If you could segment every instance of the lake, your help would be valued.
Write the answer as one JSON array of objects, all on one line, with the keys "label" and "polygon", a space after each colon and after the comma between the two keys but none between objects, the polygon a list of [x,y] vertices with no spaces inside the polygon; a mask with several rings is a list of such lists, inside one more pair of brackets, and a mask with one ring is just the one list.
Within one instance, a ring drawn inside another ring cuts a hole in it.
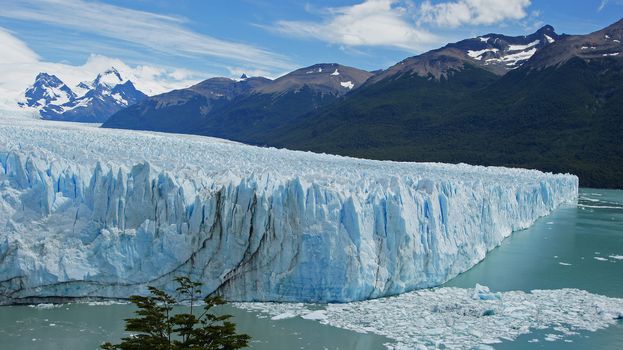
[{"label": "lake", "polygon": [[[487,256],[485,260],[467,272],[448,282],[444,286],[471,288],[477,283],[489,286],[493,291],[574,288],[612,297],[623,298],[623,211],[623,191],[587,189],[581,189],[578,206],[567,206],[540,220],[529,229],[515,233]],[[115,341],[124,335],[122,320],[132,315],[132,305],[105,305],[69,304],[46,308],[19,306],[0,307],[0,336],[3,340],[1,349],[95,349],[105,340]],[[276,349],[382,349],[389,339],[371,334],[361,334],[320,324],[314,321],[295,318],[273,321],[258,314],[226,306],[223,311],[234,315],[240,330],[253,336],[252,348],[261,350]],[[585,332],[554,342],[544,341],[546,331],[533,332],[514,341],[495,345],[495,349],[623,349],[623,323],[593,333]]]}]

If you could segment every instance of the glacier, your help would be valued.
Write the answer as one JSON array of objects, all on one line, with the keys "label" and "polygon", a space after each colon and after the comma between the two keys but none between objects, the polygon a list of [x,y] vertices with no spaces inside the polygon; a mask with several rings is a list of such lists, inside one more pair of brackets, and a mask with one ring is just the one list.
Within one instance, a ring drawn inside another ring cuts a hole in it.
[{"label": "glacier", "polygon": [[276,301],[343,302],[376,298],[439,285],[474,266],[511,233],[526,228],[561,205],[578,200],[578,180],[576,176],[519,169],[448,164],[377,161],[245,145],[207,137],[97,128],[93,125],[34,120],[8,113],[0,114],[0,303],[28,302],[43,298],[60,297],[124,298],[132,294],[145,293],[147,284],[171,290],[173,277],[184,274],[203,282],[204,293],[216,292],[233,301]]}]

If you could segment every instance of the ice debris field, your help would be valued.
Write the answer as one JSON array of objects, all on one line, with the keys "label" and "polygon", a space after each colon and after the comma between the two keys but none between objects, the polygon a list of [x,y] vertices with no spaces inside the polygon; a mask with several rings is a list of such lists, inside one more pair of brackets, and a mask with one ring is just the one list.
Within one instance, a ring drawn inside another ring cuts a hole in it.
[{"label": "ice debris field", "polygon": [[265,303],[235,303],[236,307],[259,313],[274,320],[279,320],[297,317],[317,321],[323,324],[364,333],[373,333],[385,336],[395,341],[385,345],[390,349],[396,350],[457,349],[492,349],[491,345],[505,341],[511,341],[534,330],[546,330],[545,337],[532,339],[528,342],[556,341],[561,340],[572,342],[569,337],[581,331],[595,331],[610,326],[623,319],[623,299],[611,298],[573,289],[518,291],[494,293],[484,286],[476,285],[475,289],[453,288],[437,288],[411,292],[393,297],[343,304],[313,305],[298,303],[285,304]]},{"label": "ice debris field", "polygon": [[234,301],[271,301],[342,302],[375,298],[439,285],[475,265],[514,231],[524,229],[562,204],[578,200],[578,178],[572,175],[554,175],[537,171],[478,166],[374,161],[320,154],[249,146],[207,137],[105,129],[78,124],[32,120],[19,114],[0,114],[0,302],[31,301],[38,297],[121,297],[146,292],[147,284],[171,289],[173,276],[184,274],[204,282],[204,292],[217,292]]}]

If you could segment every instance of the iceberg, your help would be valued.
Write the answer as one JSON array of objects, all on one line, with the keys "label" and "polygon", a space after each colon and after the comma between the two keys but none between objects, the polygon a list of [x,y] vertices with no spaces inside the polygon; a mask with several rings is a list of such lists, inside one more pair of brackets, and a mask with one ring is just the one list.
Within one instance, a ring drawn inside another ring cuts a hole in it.
[{"label": "iceberg", "polygon": [[207,137],[97,128],[92,125],[33,120],[0,114],[0,303],[31,301],[51,297],[122,298],[145,291],[147,285],[173,290],[172,278],[182,274],[203,282],[203,293],[218,293],[233,301],[344,302],[376,298],[439,285],[474,266],[511,233],[526,228],[561,205],[578,200],[578,177],[530,170],[448,164],[377,161],[253,146]]}]

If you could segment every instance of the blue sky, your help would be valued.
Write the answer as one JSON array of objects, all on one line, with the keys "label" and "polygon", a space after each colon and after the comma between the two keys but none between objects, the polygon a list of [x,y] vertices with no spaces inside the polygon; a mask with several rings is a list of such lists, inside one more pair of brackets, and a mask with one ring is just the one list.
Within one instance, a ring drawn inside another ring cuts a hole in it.
[{"label": "blue sky", "polygon": [[76,0],[0,0],[0,27],[34,51],[40,61],[81,65],[93,54],[119,59],[130,65],[147,65],[169,69],[184,68],[192,77],[236,76],[243,72],[253,75],[278,76],[292,69],[320,62],[335,62],[370,70],[385,68],[407,57],[465,38],[493,32],[515,35],[529,34],[544,24],[552,24],[559,33],[582,34],[602,28],[623,17],[623,0],[445,0],[429,1],[423,0],[315,1],[245,0],[237,1],[175,0],[96,1]]}]

